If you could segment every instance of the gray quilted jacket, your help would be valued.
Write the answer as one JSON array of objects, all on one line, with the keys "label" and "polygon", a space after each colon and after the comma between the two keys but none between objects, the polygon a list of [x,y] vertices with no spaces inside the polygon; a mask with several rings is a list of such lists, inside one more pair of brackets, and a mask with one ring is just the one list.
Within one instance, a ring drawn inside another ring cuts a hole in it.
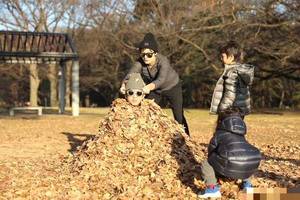
[{"label": "gray quilted jacket", "polygon": [[231,109],[238,109],[242,115],[246,115],[250,113],[251,108],[250,103],[250,94],[249,87],[252,83],[254,78],[254,66],[246,64],[234,64],[232,65],[226,65],[223,73],[217,82],[214,91],[211,102],[210,113],[214,114],[218,114],[221,112]]}]

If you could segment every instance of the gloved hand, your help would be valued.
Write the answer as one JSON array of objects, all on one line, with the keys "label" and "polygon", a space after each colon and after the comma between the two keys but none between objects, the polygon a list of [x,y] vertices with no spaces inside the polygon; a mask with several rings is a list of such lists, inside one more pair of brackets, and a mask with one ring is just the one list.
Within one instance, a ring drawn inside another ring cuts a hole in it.
[{"label": "gloved hand", "polygon": [[126,92],[125,82],[124,84],[123,82],[119,90],[121,94],[125,94]]},{"label": "gloved hand", "polygon": [[147,85],[143,88],[143,92],[146,94],[149,94],[150,92],[150,90],[147,86]]}]

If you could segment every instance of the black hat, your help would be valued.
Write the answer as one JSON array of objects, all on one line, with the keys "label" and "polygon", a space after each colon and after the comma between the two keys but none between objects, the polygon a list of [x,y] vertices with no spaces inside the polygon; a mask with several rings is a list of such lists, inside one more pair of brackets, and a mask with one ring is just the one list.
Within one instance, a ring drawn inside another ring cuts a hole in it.
[{"label": "black hat", "polygon": [[144,49],[142,48],[147,48],[151,49],[156,52],[158,52],[158,45],[153,34],[149,32],[150,33],[146,33],[143,40],[140,42],[139,46],[139,50]]}]

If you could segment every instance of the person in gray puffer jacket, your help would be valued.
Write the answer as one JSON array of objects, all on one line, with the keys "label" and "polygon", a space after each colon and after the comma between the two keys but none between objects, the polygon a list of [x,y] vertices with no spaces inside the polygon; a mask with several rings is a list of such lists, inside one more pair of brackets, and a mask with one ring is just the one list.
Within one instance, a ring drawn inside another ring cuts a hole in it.
[{"label": "person in gray puffer jacket", "polygon": [[243,116],[249,114],[251,110],[250,101],[250,93],[249,88],[253,82],[254,76],[254,66],[247,64],[241,64],[242,56],[241,50],[239,48],[236,43],[231,42],[221,49],[222,60],[225,66],[224,72],[223,73],[217,82],[212,98],[210,110],[210,113],[214,114],[218,114],[223,112],[232,111],[237,111]]}]

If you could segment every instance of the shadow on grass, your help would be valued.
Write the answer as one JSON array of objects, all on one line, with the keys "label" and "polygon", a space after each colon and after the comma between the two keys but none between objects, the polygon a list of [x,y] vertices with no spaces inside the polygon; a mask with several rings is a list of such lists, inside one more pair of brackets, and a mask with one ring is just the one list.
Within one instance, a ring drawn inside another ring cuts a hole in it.
[{"label": "shadow on grass", "polygon": [[[285,185],[286,182],[289,181],[296,185],[300,185],[300,179],[294,178],[286,175],[278,174],[274,172],[259,170],[253,175],[256,177],[262,178],[275,181],[275,182],[281,186]],[[300,166],[300,160],[294,159],[284,158],[269,156],[265,154],[262,153],[262,159],[267,161],[270,160],[287,162],[291,163],[297,166]]]},{"label": "shadow on grass", "polygon": [[[194,155],[190,148],[186,143],[184,137],[180,135],[178,135],[172,139],[172,150],[171,154],[176,160],[179,166],[179,168],[177,172],[177,176],[182,183],[184,185],[190,188],[193,192],[197,194],[200,192],[200,188],[194,183],[194,179],[200,180],[201,178],[201,166],[198,162],[194,156]],[[198,145],[203,145],[204,147],[208,144],[202,144],[202,143]]]},{"label": "shadow on grass", "polygon": [[41,116],[39,116],[36,114],[31,113],[25,114],[19,114],[12,116],[8,115],[10,114],[4,113],[0,113],[0,119],[6,119],[17,120],[21,119],[26,120],[36,120],[41,119]]},{"label": "shadow on grass", "polygon": [[[29,110],[15,111],[15,112],[14,116],[10,116],[9,113],[8,109],[5,109],[1,108],[0,111],[0,119],[21,119],[34,120],[42,118],[44,116],[71,116],[72,118],[72,111],[67,110],[62,114],[59,113],[58,109],[54,108],[43,108],[42,111],[42,115],[40,116],[37,115],[37,111],[35,110]],[[81,113],[80,111],[80,116],[89,116],[102,118],[107,114],[105,113],[100,113],[94,112],[82,111]]]},{"label": "shadow on grass", "polygon": [[270,160],[279,161],[288,162],[298,166],[300,166],[300,160],[296,159],[283,158],[270,156],[267,155],[262,153],[262,156],[264,160]]},{"label": "shadow on grass", "polygon": [[[67,136],[70,146],[70,149],[68,150],[70,153],[74,153],[77,149],[77,147],[81,146],[84,142],[94,137],[96,135],[90,134],[75,134],[67,132],[61,132],[61,134],[65,134],[63,135]],[[82,139],[79,139],[80,138]]]},{"label": "shadow on grass", "polygon": [[16,110],[14,111],[14,115],[12,116],[9,115],[9,110],[8,108],[4,109],[5,108],[0,109],[0,118],[6,118],[10,117],[12,119],[38,119],[44,116],[45,115],[72,115],[72,113],[71,111],[67,111],[63,114],[59,114],[59,110],[55,108],[47,108],[43,107],[42,110],[42,115],[40,116],[38,116],[37,110]]},{"label": "shadow on grass", "polygon": [[41,117],[37,115],[37,111],[31,110],[23,112],[21,111],[15,111],[15,115],[14,116],[10,116],[9,113],[9,109],[7,108],[0,108],[0,119],[22,119],[31,120],[38,119]]},{"label": "shadow on grass", "polygon": [[278,185],[283,186],[285,185],[287,181],[289,181],[293,183],[295,185],[299,185],[300,183],[300,179],[294,178],[290,178],[292,177],[282,175],[272,172],[260,170],[258,170],[254,175],[254,177],[257,177],[266,179],[275,181]]}]

